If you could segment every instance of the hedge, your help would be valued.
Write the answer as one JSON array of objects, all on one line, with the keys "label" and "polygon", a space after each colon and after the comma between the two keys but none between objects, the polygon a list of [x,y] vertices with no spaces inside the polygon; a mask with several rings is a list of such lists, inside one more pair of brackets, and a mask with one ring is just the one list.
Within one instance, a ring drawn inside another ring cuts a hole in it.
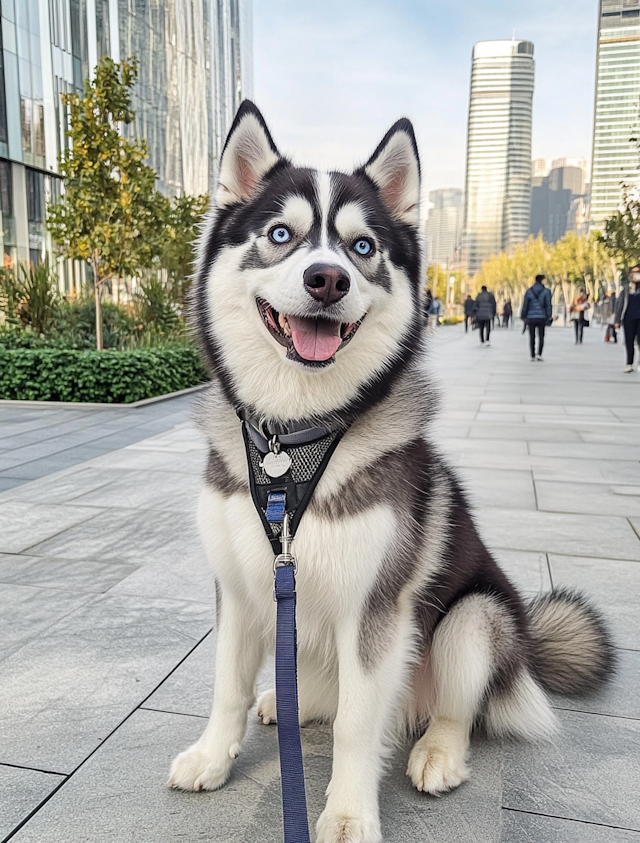
[{"label": "hedge", "polygon": [[104,350],[100,352],[68,349],[12,349],[0,348],[0,399],[117,403],[127,403],[173,392],[200,384],[208,377],[195,347],[177,346],[125,351]]}]

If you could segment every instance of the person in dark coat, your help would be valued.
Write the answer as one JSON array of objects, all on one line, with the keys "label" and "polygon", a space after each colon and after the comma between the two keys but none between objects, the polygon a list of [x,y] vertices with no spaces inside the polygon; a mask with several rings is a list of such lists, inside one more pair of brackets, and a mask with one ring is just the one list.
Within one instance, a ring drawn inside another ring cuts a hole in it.
[{"label": "person in dark coat", "polygon": [[626,360],[627,364],[624,371],[628,373],[634,371],[634,345],[636,341],[640,348],[640,265],[636,265],[629,270],[629,284],[621,290],[616,307],[615,324],[616,329],[623,325],[626,350]]},{"label": "person in dark coat", "polygon": [[465,332],[468,332],[468,324],[471,319],[473,319],[475,302],[471,296],[467,294],[467,297],[464,303],[464,318]]},{"label": "person in dark coat", "polygon": [[490,339],[491,324],[496,314],[497,307],[495,298],[493,294],[487,290],[487,287],[483,285],[474,303],[474,315],[478,325],[481,345],[485,345],[485,336],[486,338],[486,345],[490,344],[489,337]]},{"label": "person in dark coat", "polygon": [[[528,327],[530,343],[530,358],[532,362],[536,360],[543,362],[542,351],[544,346],[545,328],[551,324],[552,318],[551,291],[543,284],[547,277],[539,273],[535,278],[535,284],[526,291],[520,316]],[[538,336],[538,351],[535,355],[535,343],[536,331]]]},{"label": "person in dark coat", "polygon": [[503,310],[503,327],[510,327],[512,316],[512,307],[511,300],[507,300],[504,305]]}]

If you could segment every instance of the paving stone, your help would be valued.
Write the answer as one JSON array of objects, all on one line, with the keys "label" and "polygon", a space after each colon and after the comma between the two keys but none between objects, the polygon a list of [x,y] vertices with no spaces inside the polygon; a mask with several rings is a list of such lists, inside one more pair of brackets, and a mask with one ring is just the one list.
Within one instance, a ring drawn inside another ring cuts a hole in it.
[{"label": "paving stone", "polygon": [[[172,472],[153,471],[139,472],[120,472],[120,476],[110,482],[73,499],[75,505],[84,506],[147,509],[195,513],[202,484],[200,477]],[[111,475],[118,474],[112,470]]]},{"label": "paving stone", "polygon": [[27,556],[23,554],[0,554],[0,582],[34,586],[78,593],[104,593],[136,570],[138,565],[131,562],[101,562],[94,560],[74,560]]},{"label": "paving stone", "polygon": [[478,508],[492,507],[535,510],[537,505],[531,473],[525,471],[493,469],[489,474],[485,469],[466,466],[459,469],[459,475],[467,492],[471,504]]},{"label": "paving stone", "polygon": [[590,597],[603,614],[610,625],[617,646],[636,650],[640,650],[640,626],[638,622],[638,596],[640,592],[640,566],[637,561],[625,561],[618,559],[596,559],[577,556],[561,556],[549,553],[549,560],[554,586],[576,587]]},{"label": "paving stone", "polygon": [[574,712],[560,711],[561,732],[550,743],[538,746],[512,743],[505,745],[504,756],[503,800],[504,807],[570,819],[621,827],[640,831],[640,802],[637,797],[640,786],[640,721]]},{"label": "paving stone", "polygon": [[[94,512],[99,512],[85,528],[81,523],[47,540],[29,547],[30,555],[52,556],[74,559],[126,560],[140,558],[151,558],[160,551],[165,552],[172,548],[179,552],[188,538],[195,533],[195,517],[180,513],[109,509],[103,512],[87,507],[77,507],[78,511],[86,514],[87,519]],[[3,512],[0,505],[0,517]]]},{"label": "paving stone", "polygon": [[640,486],[636,487],[636,496],[616,494],[615,488],[608,485],[592,483],[587,484],[581,483],[536,481],[536,492],[539,510],[547,511],[590,514],[599,515],[608,514],[620,516],[640,516]]},{"label": "paving stone", "polygon": [[640,832],[562,819],[524,812],[509,810],[504,810],[503,815],[503,828],[502,843],[638,843],[640,839]]},{"label": "paving stone", "polygon": [[131,475],[121,470],[116,471],[91,466],[75,465],[61,471],[50,474],[36,483],[32,482],[26,483],[9,495],[0,496],[0,500],[6,499],[36,503],[45,503],[56,504],[65,503],[117,480]]},{"label": "paving stone", "polygon": [[10,654],[28,641],[40,636],[46,636],[48,628],[91,599],[91,596],[62,591],[50,591],[32,586],[4,583],[0,589],[0,660],[7,658]]},{"label": "paving stone", "polygon": [[586,555],[604,558],[612,557],[640,562],[640,541],[626,518],[611,516],[594,516],[502,509],[478,509],[475,514],[475,521],[489,546],[565,554]]},{"label": "paving stone", "polygon": [[518,440],[552,442],[575,442],[580,440],[579,433],[567,426],[547,426],[525,423],[508,425],[506,424],[473,422],[469,434],[469,438],[500,440],[501,442]]},{"label": "paving stone", "polygon": [[26,550],[32,546],[64,531],[73,525],[77,525],[94,517],[100,511],[61,505],[30,504],[18,501],[14,502],[6,499],[0,502],[0,552],[17,553]]},{"label": "paving stone", "polygon": [[552,587],[546,554],[538,552],[512,551],[498,548],[491,551],[501,567],[512,581],[525,596],[533,596],[549,591]]},{"label": "paving stone", "polygon": [[211,608],[199,604],[168,600],[145,600],[140,597],[97,597],[48,629],[46,637],[31,641],[3,661],[0,688],[0,762],[69,773],[149,694],[211,628]]},{"label": "paving stone", "polygon": [[170,594],[173,599],[195,601],[215,606],[215,579],[212,568],[206,559],[198,537],[190,541],[185,537],[182,548],[171,553],[163,552],[155,559],[143,563],[125,578],[120,579],[111,590],[110,594],[130,594],[148,597],[163,597]]},{"label": "paving stone", "polygon": [[3,796],[0,800],[0,839],[4,839],[26,817],[41,804],[60,783],[64,781],[64,777],[39,771],[23,769],[0,765],[0,792]]}]

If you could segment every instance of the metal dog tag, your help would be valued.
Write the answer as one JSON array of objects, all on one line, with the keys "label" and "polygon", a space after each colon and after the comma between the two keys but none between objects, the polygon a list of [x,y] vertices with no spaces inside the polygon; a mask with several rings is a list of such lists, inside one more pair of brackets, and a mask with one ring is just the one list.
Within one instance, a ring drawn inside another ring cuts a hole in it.
[{"label": "metal dog tag", "polygon": [[291,459],[286,452],[282,451],[278,453],[270,452],[266,454],[261,464],[264,471],[272,478],[279,477],[286,473],[289,469],[291,465]]}]

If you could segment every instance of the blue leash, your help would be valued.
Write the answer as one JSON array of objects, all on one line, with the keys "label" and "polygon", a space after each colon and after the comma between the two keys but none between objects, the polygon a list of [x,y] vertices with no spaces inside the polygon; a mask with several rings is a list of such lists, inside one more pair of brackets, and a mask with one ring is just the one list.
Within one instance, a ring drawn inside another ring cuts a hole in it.
[{"label": "blue leash", "polygon": [[277,603],[276,641],[275,652],[277,725],[280,761],[284,834],[284,843],[310,843],[299,722],[297,682],[297,655],[295,578],[296,564],[291,552],[290,520],[286,508],[286,494],[282,492],[273,492],[268,495],[267,518],[270,523],[282,523],[281,543],[283,551],[274,559],[274,597]]}]

